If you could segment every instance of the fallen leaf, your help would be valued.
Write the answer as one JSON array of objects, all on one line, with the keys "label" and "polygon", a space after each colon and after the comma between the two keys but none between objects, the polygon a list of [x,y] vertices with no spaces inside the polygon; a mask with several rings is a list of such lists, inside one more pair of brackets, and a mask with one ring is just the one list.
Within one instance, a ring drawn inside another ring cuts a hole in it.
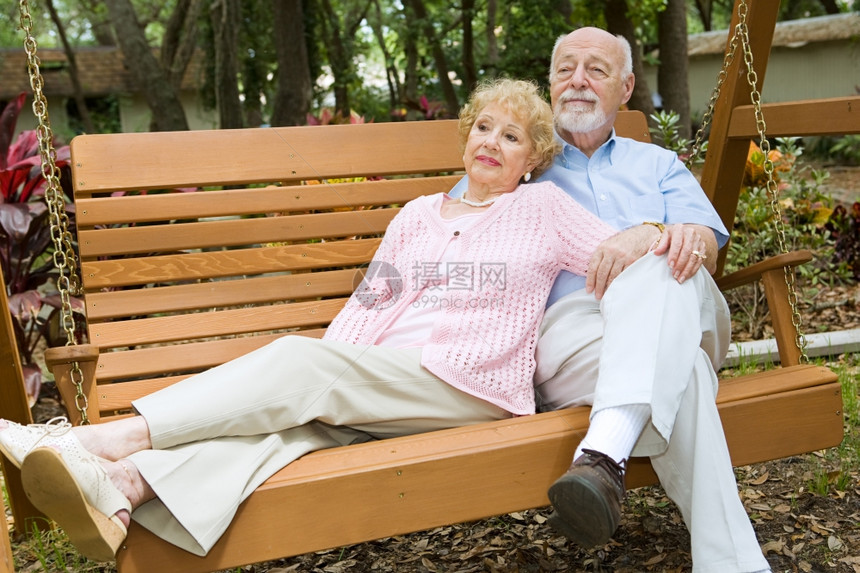
[{"label": "fallen leaf", "polygon": [[770,552],[781,553],[785,545],[785,541],[781,540],[776,540],[768,542],[761,546],[761,550],[765,555]]},{"label": "fallen leaf", "polygon": [[666,554],[662,553],[645,562],[643,565],[648,566],[654,565],[657,564],[661,562],[666,558]]},{"label": "fallen leaf", "polygon": [[835,536],[828,536],[828,548],[832,551],[839,551],[843,548],[843,544],[841,540]]}]

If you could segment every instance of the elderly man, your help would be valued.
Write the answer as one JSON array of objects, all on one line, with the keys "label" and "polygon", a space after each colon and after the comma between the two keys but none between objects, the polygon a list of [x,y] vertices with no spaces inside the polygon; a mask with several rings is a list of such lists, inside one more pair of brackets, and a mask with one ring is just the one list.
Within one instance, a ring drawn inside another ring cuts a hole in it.
[{"label": "elderly man", "polygon": [[593,256],[586,277],[563,273],[553,286],[536,351],[538,367],[534,380],[538,401],[544,411],[585,404],[593,406],[589,430],[575,452],[571,468],[552,485],[548,493],[554,510],[549,521],[556,529],[584,547],[602,545],[612,537],[620,519],[626,461],[631,455],[648,456],[668,496],[677,503],[690,533],[694,571],[720,573],[770,571],[738,495],[734,474],[715,402],[718,370],[727,350],[731,328],[726,303],[712,279],[718,247],[729,239],[725,228],[693,175],[667,150],[614,135],[613,125],[618,110],[630,97],[635,83],[628,41],[596,28],[582,28],[558,39],[553,52],[550,73],[552,107],[563,149],[541,180],[551,180],[589,210],[622,231],[602,244]]},{"label": "elderly man", "polygon": [[715,402],[717,383],[715,372],[726,355],[730,330],[727,306],[711,278],[718,248],[727,241],[727,232],[694,177],[670,151],[616,136],[612,127],[618,110],[631,96],[634,84],[629,43],[600,29],[583,28],[559,39],[554,48],[550,72],[551,96],[557,133],[565,144],[553,167],[544,175],[605,221],[624,231],[604,243],[594,255],[586,278],[566,274],[557,280],[543,324],[537,354],[536,392],[545,410],[585,404],[593,405],[589,431],[577,449],[570,469],[550,487],[549,496],[555,510],[549,523],[585,547],[606,543],[617,528],[624,491],[623,470],[630,455],[648,455],[667,493],[678,505],[691,535],[694,570],[725,573],[769,570],[737,492],[737,487]]}]

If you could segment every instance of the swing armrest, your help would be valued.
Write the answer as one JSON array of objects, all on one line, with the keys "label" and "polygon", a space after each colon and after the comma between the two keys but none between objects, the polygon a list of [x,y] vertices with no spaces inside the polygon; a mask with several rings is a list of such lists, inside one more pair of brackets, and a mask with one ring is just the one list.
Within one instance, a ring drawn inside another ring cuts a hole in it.
[{"label": "swing armrest", "polygon": [[723,292],[761,279],[769,310],[780,360],[782,366],[791,366],[800,364],[801,353],[797,341],[798,331],[794,324],[794,310],[789,299],[789,291],[786,283],[784,270],[787,266],[792,268],[811,261],[813,257],[811,251],[803,250],[775,256],[715,280],[718,286]]},{"label": "swing armrest", "polygon": [[727,291],[765,278],[770,271],[781,271],[785,266],[795,267],[808,262],[812,260],[813,256],[809,250],[800,250],[771,257],[730,274],[714,279],[721,291]]},{"label": "swing armrest", "polygon": [[96,393],[95,375],[99,352],[98,346],[87,344],[48,348],[45,353],[45,362],[53,373],[70,421],[76,426],[81,422],[82,416],[78,408],[77,390],[73,382],[72,373],[75,362],[79,365],[82,375],[82,390],[86,400],[86,411],[88,419],[95,424],[99,421],[98,399]]}]

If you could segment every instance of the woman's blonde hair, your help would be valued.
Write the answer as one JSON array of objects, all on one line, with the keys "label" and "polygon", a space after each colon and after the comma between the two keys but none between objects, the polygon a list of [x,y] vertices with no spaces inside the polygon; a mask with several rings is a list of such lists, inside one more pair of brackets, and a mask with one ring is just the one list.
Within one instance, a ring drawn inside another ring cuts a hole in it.
[{"label": "woman's blonde hair", "polygon": [[459,115],[459,137],[461,149],[465,149],[469,134],[477,117],[485,107],[491,103],[496,103],[504,107],[524,123],[533,146],[531,157],[538,162],[532,173],[537,176],[551,165],[554,157],[560,150],[560,144],[555,140],[552,111],[550,106],[540,94],[537,84],[529,81],[500,78],[481,83],[473,92],[468,102],[462,109]]}]

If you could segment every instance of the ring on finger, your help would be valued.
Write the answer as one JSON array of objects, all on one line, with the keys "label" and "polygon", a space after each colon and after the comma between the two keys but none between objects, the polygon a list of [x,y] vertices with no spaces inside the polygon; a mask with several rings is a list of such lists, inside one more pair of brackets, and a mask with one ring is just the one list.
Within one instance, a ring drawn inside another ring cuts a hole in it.
[{"label": "ring on finger", "polygon": [[703,253],[697,250],[692,250],[692,255],[696,256],[699,260],[703,260],[707,259],[707,256]]}]

